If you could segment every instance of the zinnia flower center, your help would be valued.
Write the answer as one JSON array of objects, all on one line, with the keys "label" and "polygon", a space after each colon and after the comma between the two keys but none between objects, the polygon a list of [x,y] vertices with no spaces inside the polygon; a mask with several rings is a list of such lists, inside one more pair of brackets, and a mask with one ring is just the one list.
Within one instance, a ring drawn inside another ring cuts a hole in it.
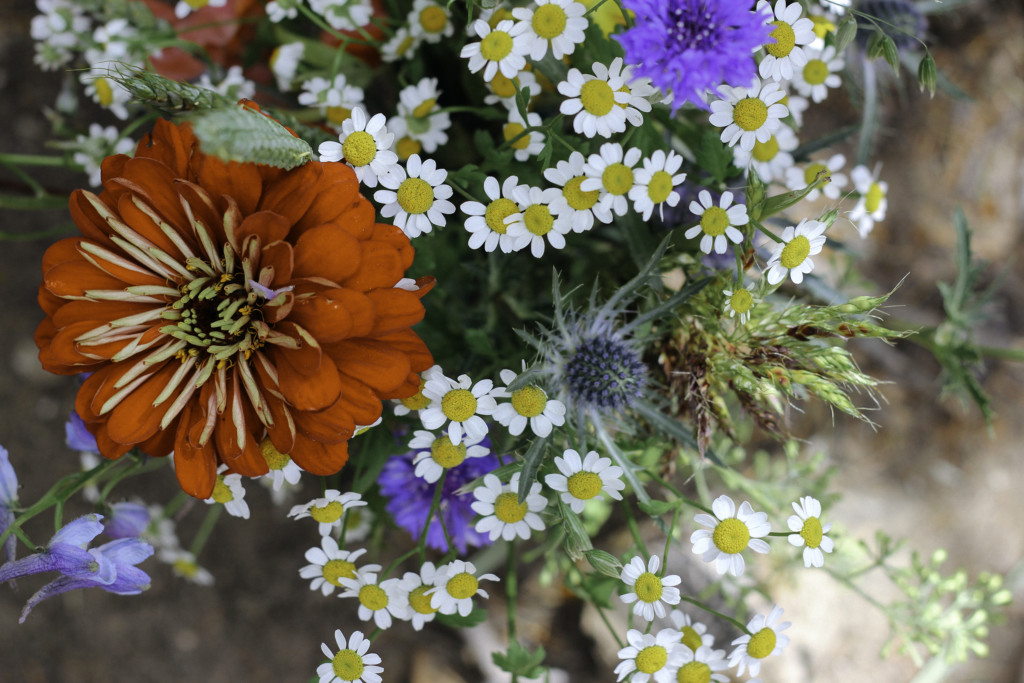
[{"label": "zinnia flower center", "polygon": [[746,97],[737,102],[734,108],[733,115],[734,122],[741,128],[746,131],[756,131],[767,121],[768,111],[766,104],[758,98],[754,97]]},{"label": "zinnia flower center", "polygon": [[615,162],[608,165],[602,173],[602,182],[607,191],[611,194],[616,195],[624,195],[632,188],[634,177],[632,169],[620,162]]},{"label": "zinnia flower center", "polygon": [[707,664],[697,661],[692,661],[687,663],[678,670],[677,675],[677,683],[710,683],[711,679],[711,669]]},{"label": "zinnia flower center", "polygon": [[332,659],[332,668],[335,675],[343,681],[356,681],[362,676],[364,669],[362,657],[352,650],[346,649],[338,652]]},{"label": "zinnia flower center", "polygon": [[432,5],[423,9],[419,15],[419,21],[423,29],[428,33],[440,33],[445,27],[447,23],[447,16],[444,10],[440,6]]},{"label": "zinnia flower center", "polygon": [[534,13],[532,20],[532,27],[535,33],[541,38],[550,40],[562,34],[565,29],[567,21],[566,15],[563,9],[557,5],[553,4],[547,4],[539,7]]},{"label": "zinnia flower center", "polygon": [[729,225],[729,220],[727,211],[719,207],[712,206],[706,209],[701,218],[700,224],[703,232],[708,235],[713,237],[717,237],[724,234]]},{"label": "zinnia flower center", "polygon": [[488,227],[494,232],[501,234],[505,234],[507,228],[504,220],[510,215],[518,212],[518,208],[515,203],[508,199],[502,197],[491,202],[487,207],[485,211],[485,220]]},{"label": "zinnia flower center", "polygon": [[410,592],[408,600],[410,605],[414,611],[420,614],[426,615],[435,613],[438,610],[431,606],[431,596],[424,593],[432,587],[425,585],[421,585]]},{"label": "zinnia flower center", "polygon": [[370,134],[364,131],[355,131],[345,138],[346,139],[342,146],[343,155],[346,161],[352,165],[361,167],[370,163],[374,158],[377,152],[376,142]]},{"label": "zinnia flower center", "polygon": [[747,547],[750,539],[750,532],[745,523],[735,518],[730,518],[721,521],[716,527],[713,533],[713,542],[719,550],[727,554],[738,554]]},{"label": "zinnia flower center", "polygon": [[667,662],[667,650],[662,646],[655,645],[646,647],[637,654],[636,661],[637,668],[641,673],[650,674],[655,673],[661,670]]},{"label": "zinnia flower center", "polygon": [[811,517],[806,519],[800,532],[800,536],[804,539],[806,546],[813,549],[820,546],[823,536],[823,528],[820,521],[817,517]]},{"label": "zinnia flower center", "polygon": [[597,78],[586,81],[581,87],[580,97],[583,108],[589,113],[595,116],[600,117],[609,113],[615,103],[613,90],[606,82]]},{"label": "zinnia flower center", "polygon": [[807,237],[803,235],[797,235],[783,248],[780,259],[780,263],[787,269],[795,268],[804,262],[808,256],[810,251],[810,243]]},{"label": "zinnia flower center", "polygon": [[580,186],[585,179],[585,176],[578,176],[569,180],[563,187],[563,195],[566,199],[569,206],[576,210],[587,210],[593,207],[597,203],[599,196],[599,190],[595,190],[586,192],[580,190]]},{"label": "zinnia flower center", "polygon": [[332,559],[327,562],[323,567],[322,574],[325,580],[337,587],[341,587],[340,579],[345,578],[355,578],[356,574],[355,569],[355,564],[344,560]]},{"label": "zinnia flower center", "polygon": [[669,173],[663,170],[659,170],[652,174],[651,180],[648,184],[648,194],[651,200],[655,204],[659,204],[665,201],[669,196],[673,190],[672,177]]},{"label": "zinnia flower center", "polygon": [[530,418],[542,414],[547,404],[547,400],[546,393],[541,389],[535,385],[529,385],[512,393],[511,402],[514,410],[521,415]]},{"label": "zinnia flower center", "polygon": [[649,572],[645,572],[639,576],[634,585],[634,589],[638,599],[646,603],[652,603],[657,601],[662,597],[663,591],[663,585],[661,579],[655,575]]},{"label": "zinnia flower center", "polygon": [[526,149],[530,141],[530,136],[526,135],[516,138],[525,131],[525,127],[521,124],[516,122],[510,122],[503,127],[503,134],[505,141],[510,143],[511,147],[517,150],[521,150]]},{"label": "zinnia flower center", "polygon": [[499,495],[494,504],[494,515],[501,521],[508,524],[513,524],[522,520],[525,516],[528,510],[528,506],[525,502],[519,503],[517,493],[507,492]]},{"label": "zinnia flower center", "polygon": [[453,445],[446,434],[434,440],[431,446],[431,457],[437,464],[446,469],[449,469],[457,466],[465,460],[467,449],[465,445],[461,443],[457,445]]},{"label": "zinnia flower center", "polygon": [[481,42],[480,47],[481,55],[485,60],[499,62],[511,53],[513,46],[513,39],[509,34],[503,31],[491,31]]},{"label": "zinnia flower center", "polygon": [[478,580],[471,574],[467,572],[462,572],[449,579],[446,585],[447,592],[454,598],[458,600],[469,598],[476,594],[479,586]]},{"label": "zinnia flower center", "polygon": [[358,599],[361,604],[374,611],[385,609],[389,602],[388,595],[383,589],[376,585],[367,585],[360,588],[358,596]]},{"label": "zinnia flower center", "polygon": [[581,471],[570,476],[567,481],[567,488],[569,493],[576,498],[580,500],[589,500],[601,493],[602,483],[600,476],[594,472]]},{"label": "zinnia flower center", "polygon": [[768,53],[777,58],[785,57],[789,55],[795,46],[795,33],[792,27],[784,21],[778,20],[770,23],[775,27],[770,35],[776,42],[766,44],[765,47]]},{"label": "zinnia flower center", "polygon": [[455,422],[463,422],[471,417],[475,414],[477,407],[477,400],[470,390],[462,389],[454,389],[449,391],[443,396],[441,408],[444,415],[449,419]]},{"label": "zinnia flower center", "polygon": [[755,141],[752,153],[753,158],[760,162],[768,162],[775,158],[780,148],[776,138],[773,134],[768,141],[763,143],[759,141]]},{"label": "zinnia flower center", "polygon": [[803,77],[806,82],[811,85],[820,85],[824,83],[829,73],[827,65],[825,62],[819,59],[809,59],[803,70]]},{"label": "zinnia flower center", "polygon": [[777,641],[777,637],[774,631],[770,628],[765,627],[752,636],[750,640],[747,644],[747,652],[750,656],[758,659],[762,659],[768,656],[774,651]]},{"label": "zinnia flower center", "polygon": [[535,204],[527,208],[523,215],[524,224],[529,232],[535,235],[542,236],[550,232],[553,228],[554,218],[547,206]]},{"label": "zinnia flower center", "polygon": [[397,193],[397,199],[403,210],[410,214],[422,214],[429,210],[433,203],[434,199],[433,189],[430,184],[419,178],[408,178],[401,183]]}]

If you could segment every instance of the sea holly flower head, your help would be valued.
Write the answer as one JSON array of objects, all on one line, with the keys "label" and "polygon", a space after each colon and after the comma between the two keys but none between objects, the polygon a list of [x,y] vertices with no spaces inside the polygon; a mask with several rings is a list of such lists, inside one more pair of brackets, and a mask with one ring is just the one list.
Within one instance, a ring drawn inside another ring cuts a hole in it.
[{"label": "sea holly flower head", "polygon": [[323,642],[320,650],[329,661],[319,666],[316,671],[320,683],[381,683],[382,679],[380,675],[384,669],[379,665],[382,661],[379,655],[369,652],[370,642],[360,631],[355,631],[347,638],[339,628],[335,633],[336,651]]},{"label": "sea holly flower head", "polygon": [[735,639],[732,643],[735,647],[729,655],[729,667],[737,667],[737,674],[742,675],[745,669],[749,669],[750,675],[755,676],[759,673],[762,661],[769,656],[780,654],[789,642],[789,637],[781,633],[791,626],[791,622],[779,622],[784,611],[776,604],[767,615],[756,614],[747,624],[747,633]]},{"label": "sea holly flower head", "polygon": [[[681,582],[679,575],[658,576],[661,561],[658,556],[652,556],[646,565],[641,557],[634,557],[623,568],[620,578],[632,591],[620,596],[624,603],[633,605],[633,613],[649,621],[653,621],[655,617],[662,618],[666,615],[665,605],[677,605],[682,597],[677,587]],[[677,643],[682,642],[677,635]]]},{"label": "sea holly flower head", "polygon": [[713,517],[703,512],[695,516],[695,521],[705,528],[694,531],[690,538],[694,553],[700,554],[705,562],[715,562],[716,569],[719,574],[729,573],[734,576],[741,576],[746,568],[742,552],[748,547],[758,553],[768,553],[769,545],[760,538],[770,533],[770,525],[765,512],[755,512],[749,503],[745,501],[737,508],[731,498],[722,494],[712,502]]},{"label": "sea holly flower head", "polygon": [[832,527],[831,523],[823,525],[820,520],[822,508],[820,502],[812,497],[806,495],[797,502],[791,503],[796,514],[788,517],[787,524],[792,533],[787,538],[790,544],[796,547],[803,547],[803,560],[806,567],[822,567],[824,563],[824,553],[831,553],[834,547],[833,541],[826,535]]}]

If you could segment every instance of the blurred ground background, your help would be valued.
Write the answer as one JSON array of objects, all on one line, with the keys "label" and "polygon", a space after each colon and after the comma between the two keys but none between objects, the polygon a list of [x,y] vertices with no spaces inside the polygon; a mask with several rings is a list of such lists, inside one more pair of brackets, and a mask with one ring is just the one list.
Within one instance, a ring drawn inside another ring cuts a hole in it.
[{"label": "blurred ground background", "polygon": [[[337,629],[357,628],[347,607],[307,590],[297,576],[304,551],[317,540],[314,533],[299,534],[257,487],[249,487],[253,519],[221,523],[203,562],[217,577],[216,589],[193,586],[171,576],[167,567],[149,561],[154,587],[141,597],[120,598],[98,591],[72,593],[44,604],[20,627],[16,615],[38,583],[26,580],[18,592],[0,586],[0,680],[16,682],[230,680],[307,681],[321,659],[317,646]],[[986,346],[1024,348],[1024,193],[1024,20],[1019,2],[974,4],[932,20],[936,62],[973,100],[921,97],[909,82],[886,115],[879,156],[890,188],[889,216],[862,245],[868,275],[882,292],[910,274],[891,302],[894,316],[916,324],[937,324],[943,311],[935,282],[954,278],[952,211],[962,205],[973,229],[976,253],[1006,275],[989,318],[976,332]],[[939,366],[916,345],[905,341],[893,347],[862,343],[857,350],[865,371],[891,382],[882,389],[887,401],[874,416],[877,431],[856,422],[814,411],[797,421],[798,432],[840,468],[843,499],[829,514],[850,538],[871,538],[882,528],[925,554],[941,546],[950,550],[949,566],[1010,573],[1016,598],[1024,598],[1019,562],[1024,555],[1024,448],[1023,367],[996,361],[986,362],[983,379],[998,414],[989,432],[975,408],[939,397]],[[41,316],[35,302],[40,256],[54,237],[31,237],[71,222],[65,211],[32,212],[0,212],[0,230],[20,237],[0,244],[0,441],[10,452],[22,481],[22,500],[33,500],[49,482],[78,468],[77,458],[64,445],[63,423],[73,403],[74,384],[39,370],[32,334]],[[773,592],[794,623],[788,652],[765,669],[765,683],[898,682],[914,680],[915,669],[907,657],[877,658],[888,629],[882,616],[819,572],[798,572],[796,582],[776,584]],[[0,2],[0,152],[42,153],[51,127],[40,111],[53,103],[62,75],[41,73],[34,67],[28,28],[35,4],[26,0]],[[540,587],[529,572],[523,577],[521,638],[544,644],[563,681],[610,681],[615,654],[587,613],[556,590]],[[392,628],[373,644],[387,665],[385,682],[491,682],[483,651],[504,641],[499,627],[486,625],[466,635],[438,628],[415,634],[408,628]],[[1007,624],[992,627],[990,657],[953,668],[947,680],[1024,683],[1024,608],[1013,606]],[[51,173],[44,180],[53,191],[69,191],[82,181],[72,174]],[[175,488],[170,479],[148,482],[154,499],[168,499]],[[837,97],[829,110],[839,121],[856,118]]]}]

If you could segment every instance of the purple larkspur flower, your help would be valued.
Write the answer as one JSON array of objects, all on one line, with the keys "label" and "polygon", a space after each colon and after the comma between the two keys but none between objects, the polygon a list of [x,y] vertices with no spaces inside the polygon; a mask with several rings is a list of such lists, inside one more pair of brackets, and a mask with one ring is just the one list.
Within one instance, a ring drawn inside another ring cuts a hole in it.
[{"label": "purple larkspur flower", "polygon": [[66,441],[67,446],[73,450],[80,451],[95,452],[99,451],[97,443],[93,434],[89,432],[82,418],[78,415],[76,411],[72,411],[71,415],[65,425]]},{"label": "purple larkspur flower", "polygon": [[703,109],[708,109],[705,99],[705,92],[717,90],[720,85],[747,86],[756,75],[756,65],[752,54],[769,40],[771,28],[766,22],[767,15],[752,11],[750,0],[625,0],[624,6],[636,14],[634,27],[614,37],[623,45],[626,63],[637,65],[635,76],[648,78],[665,93],[673,95],[673,113],[688,101]]},{"label": "purple larkspur flower", "polygon": [[[436,489],[436,483],[429,483],[414,474],[413,452],[392,457],[385,465],[378,479],[382,494],[389,499],[387,506],[397,525],[407,530],[418,541],[426,522]],[[475,514],[471,507],[474,500],[472,492],[456,493],[465,484],[498,468],[500,463],[492,453],[481,457],[467,459],[457,466],[447,470],[440,500],[440,513],[448,533],[459,552],[464,554],[470,545],[478,547],[491,544],[488,535],[476,533],[471,522]],[[426,546],[445,552],[448,546],[439,520],[436,515],[431,521],[427,534]],[[481,445],[490,447],[489,439],[484,439]]]},{"label": "purple larkspur flower", "polygon": [[150,511],[145,505],[131,502],[119,502],[111,505],[109,514],[104,525],[104,534],[113,539],[128,538],[136,538],[142,535],[148,528],[151,518]]},{"label": "purple larkspur flower", "polygon": [[[4,447],[0,445],[0,534],[2,534],[14,523],[15,519],[13,508],[17,506],[18,500],[17,496],[18,480],[7,451]],[[16,548],[15,537],[12,532],[5,541],[2,548],[4,560],[8,562],[14,560]]]}]

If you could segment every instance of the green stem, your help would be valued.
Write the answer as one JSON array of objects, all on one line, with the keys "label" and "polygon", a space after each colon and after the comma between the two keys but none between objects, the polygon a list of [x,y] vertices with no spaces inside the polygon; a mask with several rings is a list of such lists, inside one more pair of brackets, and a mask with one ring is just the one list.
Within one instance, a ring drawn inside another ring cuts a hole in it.
[{"label": "green stem", "polygon": [[743,623],[736,619],[713,609],[697,599],[682,595],[680,600],[687,602],[696,606],[702,610],[728,622],[734,625],[745,633],[751,636],[750,632]]},{"label": "green stem", "polygon": [[506,593],[507,601],[508,639],[510,644],[516,641],[516,609],[517,587],[516,560],[516,540],[512,539],[507,545]]},{"label": "green stem", "polygon": [[662,557],[663,562],[662,569],[662,573],[663,575],[667,567],[667,560],[670,547],[674,534],[674,530],[679,516],[680,508],[676,506],[668,532],[666,535],[666,540]]},{"label": "green stem", "polygon": [[[419,540],[419,564],[423,564],[425,560],[427,534],[433,517],[439,510],[440,500],[447,473],[446,469],[436,483],[435,490],[430,509]],[[445,529],[445,536],[447,540],[447,532]],[[442,529],[444,527],[442,519]],[[450,543],[448,548],[451,549]]]},{"label": "green stem", "polygon": [[214,528],[224,508],[220,503],[211,505],[202,523],[195,536],[189,549],[194,558],[198,557]]},{"label": "green stem", "polygon": [[420,548],[414,547],[394,560],[381,575],[381,580],[390,575],[393,570],[402,562],[418,552]]},{"label": "green stem", "polygon": [[638,526],[628,503],[625,499],[621,505],[625,513],[630,532],[639,550],[643,556],[646,564],[649,561],[650,555],[640,534]]},{"label": "green stem", "polygon": [[620,649],[624,648],[625,646],[623,642],[620,638],[616,629],[611,624],[603,609],[599,606],[595,604],[595,607],[600,617],[610,633],[615,640]]},{"label": "green stem", "polygon": [[6,163],[14,165],[29,166],[63,167],[68,163],[64,156],[37,155],[29,154],[0,153],[0,163]]}]

